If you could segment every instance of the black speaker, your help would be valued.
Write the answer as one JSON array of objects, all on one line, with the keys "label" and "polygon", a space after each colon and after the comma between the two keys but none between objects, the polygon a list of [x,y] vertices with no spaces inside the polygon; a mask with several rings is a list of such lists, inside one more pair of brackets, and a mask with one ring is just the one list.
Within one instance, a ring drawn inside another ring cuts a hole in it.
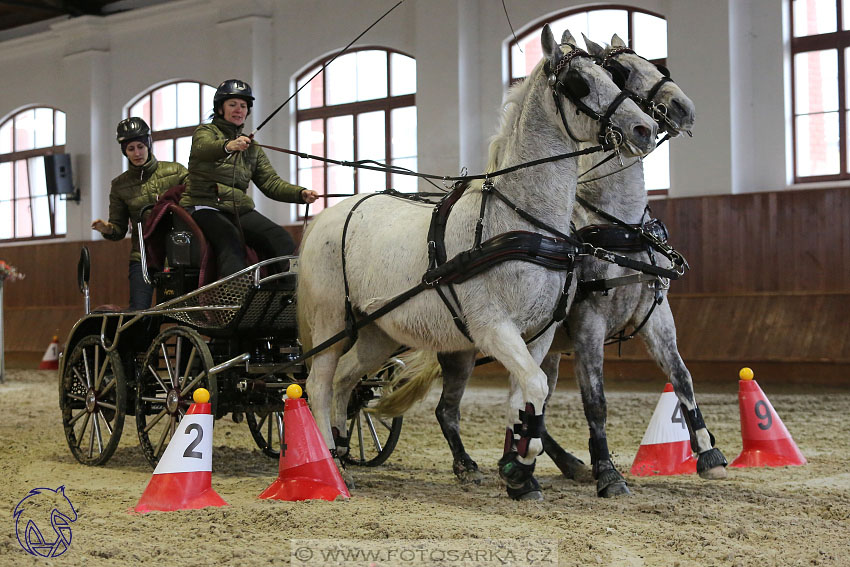
[{"label": "black speaker", "polygon": [[75,191],[73,184],[71,162],[70,155],[66,154],[45,155],[44,160],[47,194],[52,195],[62,195],[73,194]]}]

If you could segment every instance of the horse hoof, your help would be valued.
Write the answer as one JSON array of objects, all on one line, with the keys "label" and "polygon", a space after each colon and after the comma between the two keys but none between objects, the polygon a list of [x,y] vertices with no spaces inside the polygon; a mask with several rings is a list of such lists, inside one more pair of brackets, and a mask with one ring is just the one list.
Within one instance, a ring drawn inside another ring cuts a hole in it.
[{"label": "horse hoof", "polygon": [[726,467],[728,463],[724,455],[717,448],[713,448],[700,454],[697,463],[697,472],[701,478],[709,480],[716,480],[725,479],[727,475]]},{"label": "horse hoof", "polygon": [[543,496],[539,484],[535,478],[531,476],[523,485],[518,488],[513,488],[507,485],[507,493],[513,500],[522,501],[543,501]]},{"label": "horse hoof", "polygon": [[582,463],[582,464],[575,467],[572,471],[572,475],[571,477],[564,474],[565,477],[582,484],[589,483],[593,481],[592,469]]},{"label": "horse hoof", "polygon": [[484,475],[479,470],[476,462],[467,455],[459,460],[454,461],[452,469],[455,475],[463,485],[473,484],[480,485],[484,478]]},{"label": "horse hoof", "polygon": [[462,485],[468,485],[472,484],[476,485],[480,485],[484,479],[484,475],[480,471],[476,470],[468,470],[456,474],[457,477]]},{"label": "horse hoof", "polygon": [[622,475],[612,466],[612,468],[600,472],[597,481],[597,496],[604,498],[610,498],[618,496],[626,496],[631,494],[626,482]]}]

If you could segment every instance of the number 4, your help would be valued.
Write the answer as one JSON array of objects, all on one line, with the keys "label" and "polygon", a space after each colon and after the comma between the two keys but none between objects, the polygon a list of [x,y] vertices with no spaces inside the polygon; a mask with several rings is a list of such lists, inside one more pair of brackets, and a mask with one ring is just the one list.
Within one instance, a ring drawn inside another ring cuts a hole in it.
[{"label": "number 4", "polygon": [[683,415],[681,409],[681,405],[677,403],[671,418],[671,423],[677,423],[681,425],[682,429],[688,429]]}]

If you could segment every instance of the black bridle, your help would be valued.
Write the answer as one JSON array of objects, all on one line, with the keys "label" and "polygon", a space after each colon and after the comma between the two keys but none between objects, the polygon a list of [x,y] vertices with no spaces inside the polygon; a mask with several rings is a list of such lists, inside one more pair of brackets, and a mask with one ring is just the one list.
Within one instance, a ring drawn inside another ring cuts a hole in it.
[{"label": "black bridle", "polygon": [[[617,151],[619,147],[625,140],[622,129],[612,123],[611,117],[620,105],[632,95],[622,90],[609,105],[602,115],[580,100],[590,92],[585,79],[575,70],[570,68],[572,60],[577,57],[593,58],[590,54],[576,47],[569,45],[573,48],[560,59],[552,70],[549,60],[544,63],[544,72],[548,78],[548,84],[552,91],[555,106],[567,133],[574,142],[582,143],[571,131],[564,111],[561,99],[566,97],[576,108],[576,113],[581,112],[593,120],[600,123],[600,131],[597,137],[600,144],[605,151],[613,150]],[[559,78],[564,68],[568,68],[565,82]]]}]

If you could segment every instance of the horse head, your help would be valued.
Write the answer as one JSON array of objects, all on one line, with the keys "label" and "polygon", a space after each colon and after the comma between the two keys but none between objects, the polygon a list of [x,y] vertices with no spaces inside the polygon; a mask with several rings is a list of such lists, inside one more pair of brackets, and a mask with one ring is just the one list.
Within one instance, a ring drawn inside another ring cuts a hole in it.
[{"label": "horse head", "polygon": [[[16,524],[16,534],[22,547],[30,554],[45,557],[54,557],[60,555],[66,551],[71,541],[71,523],[77,521],[77,512],[65,494],[63,485],[56,489],[38,488],[31,490],[26,497],[19,502],[13,513]],[[53,532],[47,530],[48,525]]]},{"label": "horse head", "polygon": [[657,121],[662,131],[666,131],[674,137],[683,131],[689,132],[693,126],[695,118],[695,109],[692,101],[670,77],[670,73],[665,66],[655,64],[638,55],[626,45],[618,35],[614,34],[609,47],[603,47],[584,37],[589,53],[601,61],[602,67],[611,74],[613,80],[625,91],[635,96],[642,108]]},{"label": "horse head", "polygon": [[[548,24],[543,27],[541,40],[544,56],[544,74],[554,94],[555,104],[566,134],[575,141],[591,142],[596,140],[609,148],[617,148],[634,157],[646,155],[654,149],[657,124],[639,108],[637,104],[624,94],[608,73],[597,64],[591,55],[568,42],[559,45]],[[565,33],[564,38],[572,38]]]}]

